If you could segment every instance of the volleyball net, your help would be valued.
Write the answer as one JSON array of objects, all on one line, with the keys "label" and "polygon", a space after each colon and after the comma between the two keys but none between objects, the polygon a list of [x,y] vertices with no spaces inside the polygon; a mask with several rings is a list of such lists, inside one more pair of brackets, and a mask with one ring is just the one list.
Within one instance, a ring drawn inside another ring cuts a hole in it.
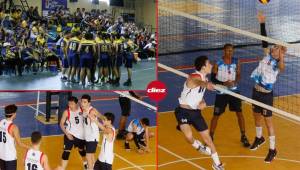
[{"label": "volleyball net", "polygon": [[[225,44],[229,43],[234,45],[234,57],[238,58],[241,63],[241,81],[239,82],[240,94],[235,93],[225,89],[220,86],[216,86],[217,90],[236,97],[248,103],[254,104],[272,111],[291,120],[300,122],[300,82],[299,78],[300,72],[299,68],[300,64],[300,47],[298,43],[300,36],[297,32],[300,26],[297,20],[300,13],[300,8],[294,0],[289,3],[277,0],[272,0],[268,5],[263,5],[254,0],[250,1],[228,0],[224,1],[210,0],[160,0],[159,5],[159,62],[158,66],[163,73],[158,76],[162,81],[166,78],[176,75],[186,77],[188,73],[193,72],[193,63],[195,58],[201,55],[206,55],[212,63],[220,60],[223,55],[222,49]],[[271,44],[275,44],[287,47],[287,52],[285,56],[285,70],[279,74],[277,81],[274,86],[273,91],[275,99],[273,107],[251,99],[251,93],[254,86],[254,82],[250,77],[253,70],[257,67],[259,62],[265,55],[261,45],[263,40]],[[266,21],[267,37],[260,35],[260,26],[256,16],[260,10],[266,17]]]}]

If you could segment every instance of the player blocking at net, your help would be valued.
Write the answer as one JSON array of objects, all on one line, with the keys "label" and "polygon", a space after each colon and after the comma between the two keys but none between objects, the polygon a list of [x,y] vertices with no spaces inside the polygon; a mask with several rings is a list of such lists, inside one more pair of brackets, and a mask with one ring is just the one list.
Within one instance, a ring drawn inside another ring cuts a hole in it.
[{"label": "player blocking at net", "polygon": [[[214,144],[209,134],[208,126],[200,111],[207,107],[203,97],[206,89],[210,90],[214,90],[214,87],[212,83],[207,81],[207,75],[211,73],[212,67],[209,60],[208,60],[207,56],[201,56],[196,59],[194,65],[196,70],[194,73],[190,74],[184,84],[184,86],[179,99],[179,106],[175,110],[175,116],[178,123],[180,131],[184,134],[186,140],[198,151],[211,156],[213,160],[213,164],[212,166],[214,170],[224,170],[224,166],[220,160]],[[198,140],[193,137],[192,130],[190,124],[197,130],[207,146],[205,146]]]},{"label": "player blocking at net", "polygon": [[[259,64],[252,73],[251,77],[255,82],[252,95],[252,99],[253,99],[268,105],[273,106],[273,91],[274,83],[276,82],[278,74],[284,70],[285,66],[284,61],[284,57],[286,52],[286,48],[282,46],[278,45],[274,45],[274,46],[268,49],[268,42],[262,40],[262,46],[264,50],[265,55],[259,63]],[[256,133],[256,137],[250,149],[254,150],[258,149],[261,145],[265,143],[265,139],[262,135],[262,122],[264,118],[268,132],[269,137],[270,145],[269,151],[265,159],[265,163],[269,163],[276,157],[277,151],[275,145],[275,133],[272,120],[272,111],[266,109],[258,106],[253,104],[252,108],[255,121]],[[258,20],[260,24],[261,33],[263,36],[267,36],[265,25],[265,18],[266,18],[262,12],[258,12]]]}]

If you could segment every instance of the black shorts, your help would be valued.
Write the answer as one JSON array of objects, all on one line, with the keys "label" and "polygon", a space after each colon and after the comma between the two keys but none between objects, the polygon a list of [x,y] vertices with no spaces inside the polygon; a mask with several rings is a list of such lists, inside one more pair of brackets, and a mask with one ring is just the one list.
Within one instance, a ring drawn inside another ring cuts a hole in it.
[{"label": "black shorts", "polygon": [[224,94],[217,94],[215,99],[214,110],[214,115],[219,116],[223,113],[224,113],[227,106],[229,103],[229,110],[232,111],[236,112],[240,112],[242,111],[241,106],[241,101],[240,99],[230,95]]},{"label": "black shorts", "polygon": [[98,160],[97,160],[94,165],[94,170],[112,170],[112,165],[107,163],[101,162]]},{"label": "black shorts", "polygon": [[75,137],[72,138],[74,138],[73,140],[69,140],[66,136],[65,134],[64,137],[64,150],[68,151],[72,151],[71,150],[73,147],[73,145],[75,149],[76,147],[82,150],[85,148],[85,140],[82,140]]},{"label": "black shorts", "polygon": [[[258,92],[255,88],[253,88],[252,99],[260,102],[270,106],[273,106],[273,91],[269,93]],[[272,115],[272,111],[265,109],[259,106],[253,104],[252,107],[253,112],[260,113],[265,117],[271,117]]]},{"label": "black shorts", "polygon": [[138,144],[143,145],[141,146],[146,146],[145,142],[145,138],[144,134],[145,136],[145,132],[140,133],[142,134],[137,135],[137,140]]},{"label": "black shorts", "polygon": [[98,142],[97,141],[93,142],[86,141],[86,153],[95,153],[97,148]]},{"label": "black shorts", "polygon": [[194,110],[186,109],[179,107],[178,106],[175,110],[175,114],[177,121],[179,125],[184,124],[189,124],[193,126],[197,131],[201,132],[208,129],[208,127],[202,115],[200,110]]},{"label": "black shorts", "polygon": [[17,170],[17,160],[9,161],[5,161],[0,159],[0,170]]},{"label": "black shorts", "polygon": [[119,103],[121,108],[122,116],[130,116],[131,108],[131,102],[129,98],[125,97],[119,97]]}]

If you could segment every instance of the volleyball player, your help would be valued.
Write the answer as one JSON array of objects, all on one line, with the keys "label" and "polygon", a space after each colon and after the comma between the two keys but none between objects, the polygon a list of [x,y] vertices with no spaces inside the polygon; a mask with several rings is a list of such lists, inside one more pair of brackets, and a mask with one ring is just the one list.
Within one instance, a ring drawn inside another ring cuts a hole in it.
[{"label": "volleyball player", "polygon": [[[123,95],[120,95],[119,98],[119,102],[121,109],[121,117],[120,119],[118,132],[117,139],[124,139],[126,132],[125,128],[127,120],[130,115],[131,109],[131,99]],[[138,99],[141,99],[141,97],[137,95],[137,94],[132,91],[124,91],[123,93],[131,96]]]},{"label": "volleyball player", "polygon": [[[31,134],[31,148],[28,150],[27,151],[25,155],[24,162],[25,170],[51,170],[48,160],[48,159],[47,155],[40,151],[40,147],[42,139],[42,136],[40,132],[36,131]],[[61,167],[57,167],[56,170],[62,170],[62,168]]]},{"label": "volleyball player", "polygon": [[[240,64],[238,58],[233,57],[234,48],[232,44],[225,44],[223,50],[225,55],[218,62],[214,64],[212,73],[211,75],[211,79],[213,83],[219,84],[224,86],[228,89],[236,93],[239,93],[238,84],[239,79],[240,81]],[[216,94],[213,117],[211,121],[210,130],[210,135],[213,140],[214,134],[217,124],[219,117],[224,113],[228,104],[230,111],[235,111],[237,117],[241,135],[241,139],[240,140],[244,147],[249,147],[250,145],[247,138],[245,134],[245,122],[241,107],[241,100],[237,98],[227,94],[222,94],[220,92]]]},{"label": "volleyball player", "polygon": [[82,39],[78,48],[78,51],[80,59],[80,84],[85,85],[86,77],[87,77],[89,86],[93,85],[92,81],[91,68],[93,67],[94,57],[95,53],[96,55],[96,48],[95,43],[93,39],[93,34],[89,33],[87,33],[85,34],[85,38],[83,41]]},{"label": "volleyball player", "polygon": [[[66,169],[71,151],[73,147],[78,149],[79,153],[81,156],[84,163],[83,164],[84,168],[87,169],[86,151],[85,148],[84,132],[83,127],[83,117],[81,108],[78,105],[78,100],[76,97],[72,96],[68,98],[68,107],[64,112],[60,121],[60,126],[64,134],[64,150],[62,154],[62,161],[61,165],[63,169]],[[66,124],[67,126],[64,125]]]},{"label": "volleyball player", "polygon": [[67,45],[67,51],[69,67],[68,77],[68,81],[75,83],[78,83],[79,81],[79,79],[75,80],[74,76],[76,75],[76,78],[78,78],[79,72],[79,58],[78,53],[77,53],[80,42],[82,38],[82,34],[79,32],[75,32],[74,31],[73,36],[70,40]]},{"label": "volleyball player", "polygon": [[17,113],[17,106],[13,104],[5,106],[5,119],[0,120],[0,170],[16,170],[17,168],[17,157],[16,148],[15,144],[25,149],[29,149],[29,146],[26,145],[21,142],[19,129],[18,126],[13,123],[13,122],[16,118]]},{"label": "volleyball player", "polygon": [[103,77],[99,77],[101,83],[107,83],[109,80],[109,70],[110,62],[111,48],[111,44],[112,46],[110,39],[109,40],[109,35],[105,33],[102,37],[103,37],[103,41],[102,39],[98,44],[98,48],[99,52],[98,53],[100,56],[98,64],[99,70],[98,76],[99,74],[99,76],[103,75]]},{"label": "volleyball player", "polygon": [[67,75],[69,67],[69,65],[67,55],[67,44],[71,36],[71,35],[70,31],[66,31],[65,35],[63,37],[59,42],[60,42],[59,49],[61,52],[60,51],[60,55],[62,62],[62,75],[61,79],[64,81],[68,80],[67,79]]},{"label": "volleyball player", "polygon": [[114,151],[115,131],[115,127],[114,129],[113,124],[115,117],[113,113],[111,113],[108,112],[104,114],[105,119],[101,121],[104,123],[100,123],[95,117],[91,117],[91,118],[103,132],[103,137],[101,146],[101,150],[97,160],[95,163],[94,168],[94,170],[112,170],[112,166],[114,157]]},{"label": "volleyball player", "polygon": [[129,124],[127,130],[126,138],[125,143],[125,148],[128,152],[130,149],[129,141],[133,140],[137,148],[139,153],[150,152],[149,143],[149,138],[154,136],[154,134],[149,132],[149,128],[150,122],[148,118],[144,118],[140,119],[133,119]]},{"label": "volleyball player", "polygon": [[123,39],[122,39],[120,34],[118,34],[117,33],[116,38],[113,43],[115,54],[114,60],[113,63],[113,70],[115,77],[115,81],[114,79],[113,85],[118,86],[120,85],[121,71],[120,67],[122,66],[122,61],[124,57],[124,44]]},{"label": "volleyball player", "polygon": [[[273,106],[273,86],[277,79],[277,75],[285,69],[284,57],[286,52],[286,48],[282,46],[278,45],[274,45],[274,46],[268,49],[268,42],[264,41],[263,40],[262,45],[264,49],[265,55],[259,63],[259,64],[252,73],[251,77],[255,82],[252,95],[252,99],[253,99],[268,105]],[[256,131],[256,137],[250,149],[254,150],[258,149],[261,145],[265,143],[265,139],[262,135],[262,122],[264,118],[268,132],[269,138],[269,151],[264,161],[267,163],[269,163],[274,159],[277,154],[277,151],[275,145],[275,133],[272,120],[272,111],[266,109],[253,104],[252,108],[255,121]],[[265,25],[265,17],[261,11],[258,15],[258,19],[260,24],[261,33],[263,36],[267,36]]]},{"label": "volleyball player", "polygon": [[132,84],[132,79],[131,81],[132,75],[132,68],[134,57],[133,52],[132,52],[134,47],[133,46],[132,42],[129,38],[129,35],[126,35],[125,37],[126,41],[124,45],[124,54],[125,62],[125,66],[127,70],[128,77],[127,81],[122,84],[125,86],[131,86]]},{"label": "volleyball player", "polygon": [[99,129],[95,121],[92,121],[91,118],[96,119],[99,117],[99,118],[103,119],[103,117],[96,109],[91,106],[91,98],[89,95],[85,94],[81,96],[81,107],[83,112],[84,124],[83,126],[85,139],[86,143],[86,156],[88,164],[88,170],[92,169],[94,166],[95,160],[94,155],[96,151],[97,145],[99,141]]},{"label": "volleyball player", "polygon": [[[209,131],[206,122],[201,114],[201,110],[202,110],[207,106],[203,98],[206,88],[209,90],[213,90],[214,88],[212,83],[207,81],[206,75],[211,73],[212,66],[206,56],[201,56],[196,59],[194,65],[196,70],[194,73],[190,74],[185,83],[179,99],[179,106],[175,110],[175,114],[180,130],[184,135],[188,143],[190,143],[196,150],[204,153],[211,156],[213,160],[213,169],[218,170],[223,170],[224,166],[219,159],[215,146],[209,134]],[[197,130],[207,146],[205,146],[198,140],[194,138],[192,134],[192,130],[190,124]]]}]

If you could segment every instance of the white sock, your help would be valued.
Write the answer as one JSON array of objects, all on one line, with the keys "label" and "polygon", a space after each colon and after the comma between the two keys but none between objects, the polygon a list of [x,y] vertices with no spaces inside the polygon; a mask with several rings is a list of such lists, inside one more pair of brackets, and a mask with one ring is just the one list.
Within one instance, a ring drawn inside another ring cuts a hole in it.
[{"label": "white sock", "polygon": [[257,138],[261,138],[262,136],[262,127],[256,127],[256,136]]},{"label": "white sock", "polygon": [[219,157],[217,153],[217,152],[213,153],[212,152],[211,156],[213,160],[213,161],[215,164],[216,165],[220,165],[221,161],[220,163]]},{"label": "white sock", "polygon": [[275,136],[269,136],[270,144],[270,149],[274,150],[275,148]]},{"label": "white sock", "polygon": [[194,143],[191,145],[196,149],[200,148],[199,147],[199,146],[203,146],[201,142],[197,140],[194,140]]}]

